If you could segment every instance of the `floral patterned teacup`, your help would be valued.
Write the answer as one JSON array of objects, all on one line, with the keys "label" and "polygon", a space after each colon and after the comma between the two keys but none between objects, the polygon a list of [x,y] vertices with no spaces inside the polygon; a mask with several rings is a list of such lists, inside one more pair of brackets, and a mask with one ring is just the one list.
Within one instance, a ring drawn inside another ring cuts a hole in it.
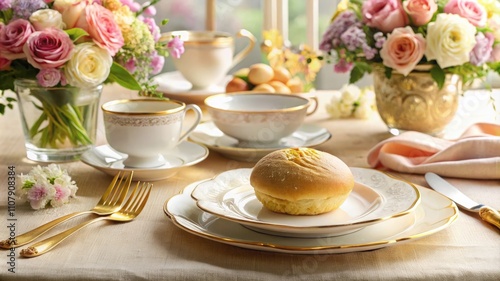
[{"label": "floral patterned teacup", "polygon": [[[166,161],[162,154],[166,154],[184,140],[196,127],[200,122],[202,115],[201,109],[196,105],[191,104],[187,105],[180,101],[157,99],[132,99],[130,100],[119,100],[107,102],[102,106],[106,136],[109,145],[117,151],[129,155],[124,161],[124,165],[128,167],[145,168],[156,167],[164,165]],[[195,114],[195,121],[182,133],[186,112],[191,109]]]}]

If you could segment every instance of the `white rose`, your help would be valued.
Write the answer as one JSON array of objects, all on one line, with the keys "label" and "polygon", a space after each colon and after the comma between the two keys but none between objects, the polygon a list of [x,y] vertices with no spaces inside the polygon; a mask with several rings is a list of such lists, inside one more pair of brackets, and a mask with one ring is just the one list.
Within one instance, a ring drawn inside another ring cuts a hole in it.
[{"label": "white rose", "polygon": [[339,95],[335,94],[332,98],[330,102],[330,103],[327,104],[325,108],[327,112],[330,116],[332,118],[337,119],[341,117],[340,112],[339,106],[340,104],[340,93]]},{"label": "white rose", "polygon": [[97,86],[105,81],[109,75],[113,60],[110,54],[104,49],[102,49],[93,43],[87,42],[75,46],[73,55],[66,65],[64,71],[67,82],[69,84],[76,87],[80,87],[84,88]]},{"label": "white rose", "polygon": [[341,104],[340,102],[339,108],[341,117],[349,117],[352,115],[354,107],[353,109],[353,103],[346,103],[342,102]]},{"label": "white rose", "polygon": [[351,104],[357,101],[359,98],[361,94],[361,92],[360,88],[353,84],[347,84],[349,85],[345,85],[341,88],[342,98],[342,102],[346,103]]},{"label": "white rose", "polygon": [[372,113],[372,107],[368,104],[364,103],[366,104],[362,104],[357,107],[354,113],[354,117],[360,119],[367,119]]},{"label": "white rose", "polygon": [[428,60],[436,60],[439,66],[442,68],[461,65],[469,61],[470,59],[469,55],[476,43],[475,35],[476,33],[476,28],[466,19],[454,14],[439,14],[435,22],[429,23],[427,37],[427,48],[425,54]]},{"label": "white rose", "polygon": [[32,24],[34,28],[38,31],[53,27],[60,29],[64,29],[65,25],[62,19],[62,15],[58,11],[50,9],[42,9],[34,12],[29,18],[29,20]]}]

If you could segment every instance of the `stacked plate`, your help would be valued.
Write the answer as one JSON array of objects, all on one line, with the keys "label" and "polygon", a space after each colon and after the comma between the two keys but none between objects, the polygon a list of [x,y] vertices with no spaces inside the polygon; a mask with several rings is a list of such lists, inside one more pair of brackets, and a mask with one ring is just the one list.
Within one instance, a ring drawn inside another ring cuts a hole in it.
[{"label": "stacked plate", "polygon": [[328,213],[314,216],[295,216],[274,213],[266,209],[257,199],[249,182],[251,169],[239,169],[227,171],[211,179],[191,184],[180,194],[173,197],[165,203],[164,210],[167,215],[178,227],[196,235],[216,241],[245,248],[279,252],[308,254],[313,253],[338,253],[371,250],[409,241],[429,235],[445,228],[455,221],[458,215],[458,210],[454,203],[447,198],[429,189],[418,187],[375,170],[359,168],[352,168],[356,183],[349,197],[339,209]]}]

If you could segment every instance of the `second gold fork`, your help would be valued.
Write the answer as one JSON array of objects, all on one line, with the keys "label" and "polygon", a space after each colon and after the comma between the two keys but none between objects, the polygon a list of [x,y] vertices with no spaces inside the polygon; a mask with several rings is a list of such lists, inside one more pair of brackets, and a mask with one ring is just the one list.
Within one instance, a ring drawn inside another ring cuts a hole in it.
[{"label": "second gold fork", "polygon": [[24,257],[35,257],[43,254],[49,251],[74,233],[88,225],[101,220],[109,220],[121,222],[127,222],[132,220],[140,214],[147,202],[153,184],[143,183],[141,187],[139,187],[140,183],[138,182],[135,188],[127,201],[120,210],[108,216],[96,218],[92,220],[84,222],[65,231],[34,244],[26,249],[21,250],[20,255]]}]

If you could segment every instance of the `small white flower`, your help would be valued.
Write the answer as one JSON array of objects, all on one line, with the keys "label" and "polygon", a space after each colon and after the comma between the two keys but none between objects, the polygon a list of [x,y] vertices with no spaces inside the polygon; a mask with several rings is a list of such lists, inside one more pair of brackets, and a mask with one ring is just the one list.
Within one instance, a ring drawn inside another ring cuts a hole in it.
[{"label": "small white flower", "polygon": [[341,89],[342,97],[342,101],[345,103],[349,103],[351,104],[357,101],[359,98],[361,94],[361,91],[359,87],[355,85],[351,84],[347,85],[344,85]]},{"label": "small white flower", "polygon": [[22,174],[18,176],[21,180],[21,185],[17,187],[17,194],[19,198],[30,203],[31,207],[34,209],[42,209],[49,205],[53,207],[63,206],[61,205],[68,203],[70,198],[76,197],[76,192],[78,188],[75,183],[67,173],[67,171],[62,169],[57,164],[51,164],[46,167],[36,166],[26,175]]}]

